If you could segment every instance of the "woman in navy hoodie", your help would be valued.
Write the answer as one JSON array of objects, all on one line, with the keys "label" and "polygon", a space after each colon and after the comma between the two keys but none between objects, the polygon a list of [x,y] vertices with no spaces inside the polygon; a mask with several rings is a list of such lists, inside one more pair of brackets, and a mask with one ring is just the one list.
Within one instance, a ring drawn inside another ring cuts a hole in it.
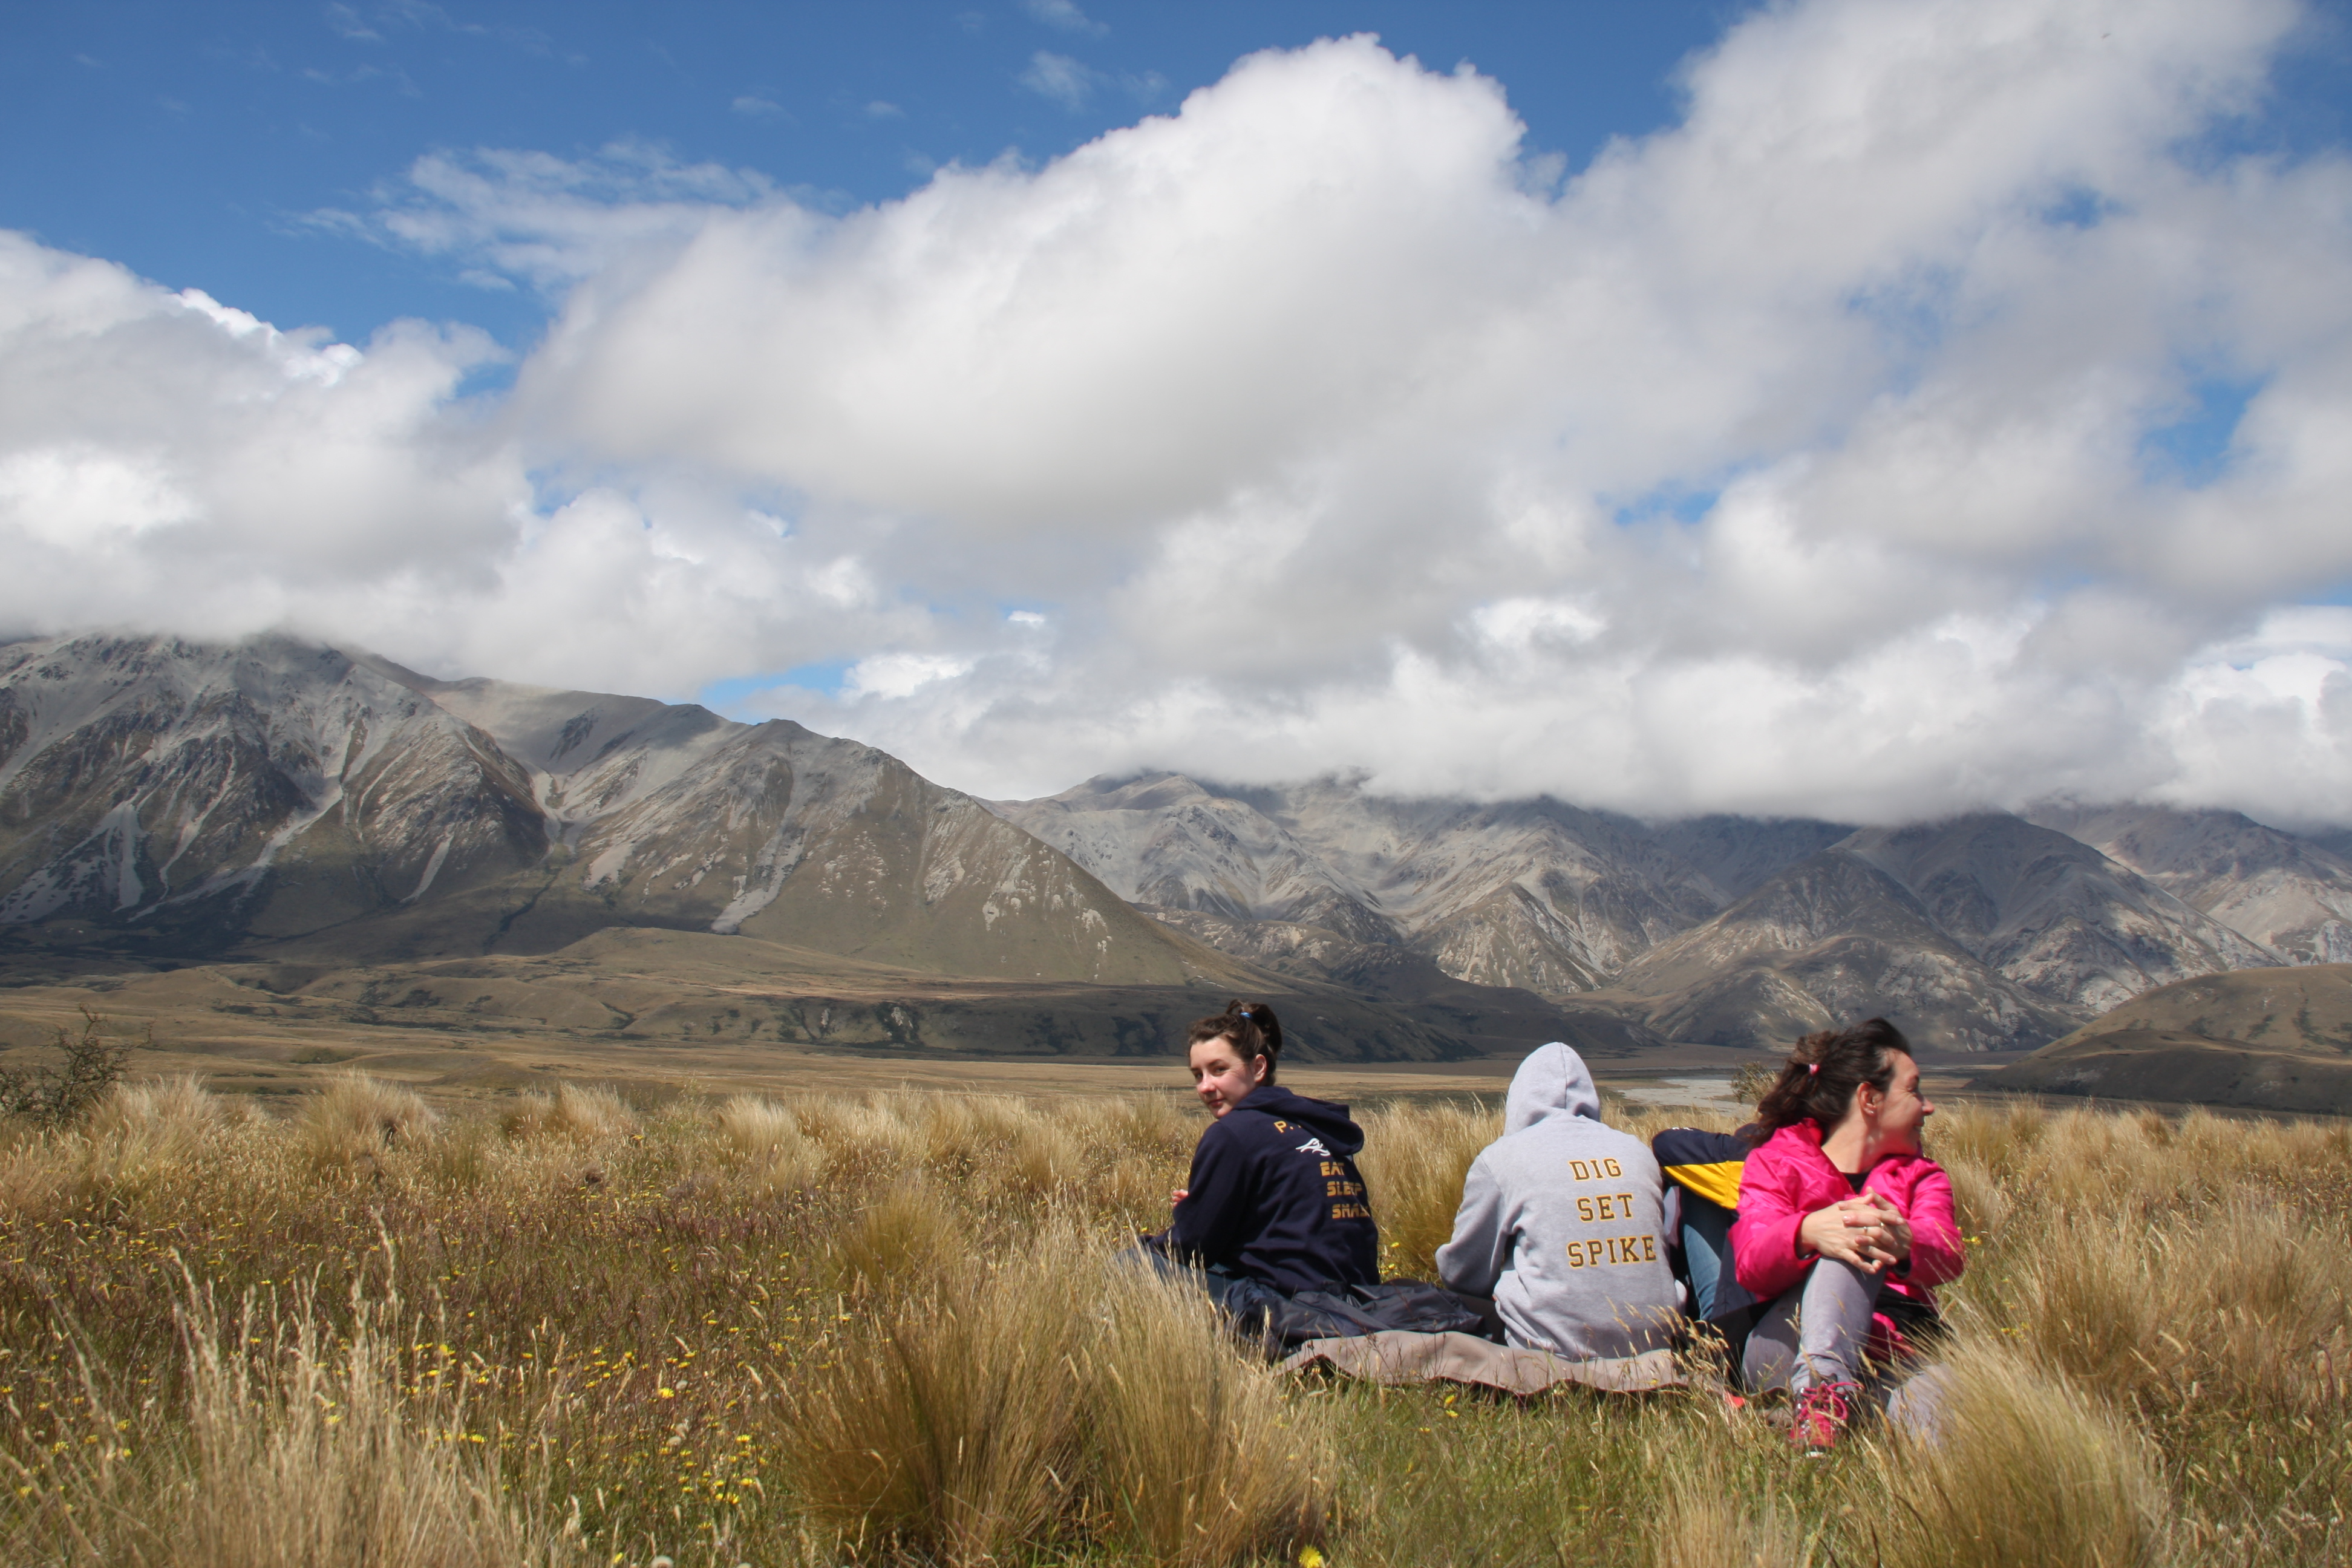
[{"label": "woman in navy hoodie", "polygon": [[1364,1138],[1343,1107],[1299,1096],[1274,1082],[1283,1034],[1273,1011],[1263,1005],[1234,1001],[1222,1014],[1194,1022],[1187,1034],[1190,1063],[1197,1091],[1214,1120],[1196,1145],[1187,1187],[1179,1193],[1171,1229],[1144,1241],[1158,1255],[1203,1269],[1211,1293],[1223,1302],[1233,1281],[1254,1280],[1283,1293],[1378,1282],[1379,1235],[1353,1158]]}]

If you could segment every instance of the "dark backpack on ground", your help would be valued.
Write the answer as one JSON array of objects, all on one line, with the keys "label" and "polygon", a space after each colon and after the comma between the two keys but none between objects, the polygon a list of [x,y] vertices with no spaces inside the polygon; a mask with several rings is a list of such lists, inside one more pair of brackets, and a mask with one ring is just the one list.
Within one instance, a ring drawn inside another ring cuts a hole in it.
[{"label": "dark backpack on ground", "polygon": [[1279,1357],[1313,1340],[1353,1337],[1393,1329],[1425,1333],[1482,1333],[1482,1313],[1442,1288],[1417,1280],[1395,1279],[1370,1286],[1336,1286],[1287,1296],[1255,1280],[1235,1279],[1224,1289],[1224,1305],[1233,1317],[1236,1332],[1246,1341],[1264,1344],[1270,1354]]}]

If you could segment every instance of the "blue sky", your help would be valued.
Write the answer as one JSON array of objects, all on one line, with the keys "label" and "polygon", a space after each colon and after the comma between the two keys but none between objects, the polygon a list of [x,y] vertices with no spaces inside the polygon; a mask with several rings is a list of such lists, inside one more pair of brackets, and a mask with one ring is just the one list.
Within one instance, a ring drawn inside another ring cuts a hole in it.
[{"label": "blue sky", "polygon": [[[358,210],[419,156],[440,149],[528,148],[575,158],[618,142],[756,172],[816,205],[840,208],[903,195],[942,163],[1049,159],[1143,113],[1168,112],[1247,53],[1365,30],[1442,69],[1465,61],[1503,79],[1536,147],[1581,163],[1612,135],[1642,133],[1672,118],[1675,61],[1718,35],[1738,5],[1663,0],[1494,4],[1202,3],[1180,5],[829,4],[205,4],[18,0],[0,73],[0,221],[65,249],[110,258],[173,288],[196,287],[283,326],[319,324],[352,339],[402,315],[466,320],[520,347],[537,332],[545,301],[522,290],[499,297],[426,258],[363,247],[307,220],[320,210]],[[1041,54],[1077,68],[1038,68]]]},{"label": "blue sky", "polygon": [[943,782],[1003,798],[1152,766],[1247,784],[1355,769],[1393,792],[1559,797],[1650,814],[1724,809],[1878,821],[2063,795],[2231,805],[2284,824],[2347,820],[2352,792],[2352,26],[2347,0],[1785,0],[1771,4],[981,4],[824,5],[18,4],[0,62],[0,637],[115,627],[226,638],[270,629],[358,643],[422,669],[708,701],[873,742]]}]

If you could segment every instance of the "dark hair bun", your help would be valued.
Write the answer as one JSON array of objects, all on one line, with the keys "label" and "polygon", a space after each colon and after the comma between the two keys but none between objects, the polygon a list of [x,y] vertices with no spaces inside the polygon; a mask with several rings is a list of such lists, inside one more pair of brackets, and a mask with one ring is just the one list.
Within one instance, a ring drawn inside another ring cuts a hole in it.
[{"label": "dark hair bun", "polygon": [[1278,1056],[1283,1047],[1282,1028],[1273,1010],[1263,1004],[1235,1000],[1228,1003],[1225,1014],[1244,1027],[1257,1032],[1265,1055]]},{"label": "dark hair bun", "polygon": [[1267,1058],[1269,1068],[1266,1081],[1273,1080],[1272,1066],[1284,1046],[1283,1029],[1273,1009],[1259,1002],[1230,1000],[1222,1013],[1194,1021],[1188,1029],[1187,1047],[1217,1038],[1229,1038],[1243,1059]]}]

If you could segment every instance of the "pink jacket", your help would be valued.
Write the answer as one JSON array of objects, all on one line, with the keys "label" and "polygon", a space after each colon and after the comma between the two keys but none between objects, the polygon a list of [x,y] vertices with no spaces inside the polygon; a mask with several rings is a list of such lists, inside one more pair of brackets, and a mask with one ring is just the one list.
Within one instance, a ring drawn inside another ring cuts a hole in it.
[{"label": "pink jacket", "polygon": [[[1806,1215],[1855,1195],[1847,1177],[1821,1152],[1824,1131],[1811,1119],[1779,1130],[1746,1158],[1730,1237],[1738,1283],[1766,1303],[1797,1285],[1819,1255],[1798,1250],[1798,1230]],[[1906,1215],[1913,1230],[1913,1247],[1906,1273],[1889,1272],[1885,1288],[1933,1307],[1932,1287],[1959,1277],[1966,1264],[1955,1218],[1949,1180],[1937,1163],[1922,1156],[1895,1156],[1883,1160],[1865,1174],[1864,1189],[1884,1194]]]}]

